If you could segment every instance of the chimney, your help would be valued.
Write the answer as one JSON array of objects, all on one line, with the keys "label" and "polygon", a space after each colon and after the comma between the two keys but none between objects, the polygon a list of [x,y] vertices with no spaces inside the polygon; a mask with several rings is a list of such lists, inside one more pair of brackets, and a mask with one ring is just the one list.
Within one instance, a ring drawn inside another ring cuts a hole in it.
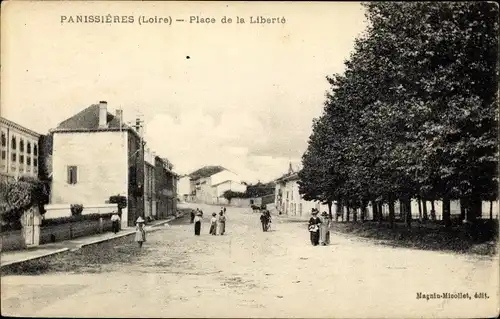
[{"label": "chimney", "polygon": [[143,127],[142,122],[140,118],[136,118],[136,124],[135,126],[136,130],[141,137],[143,136]]},{"label": "chimney", "polygon": [[100,101],[99,104],[99,128],[106,128],[107,126],[107,102],[105,101]]}]

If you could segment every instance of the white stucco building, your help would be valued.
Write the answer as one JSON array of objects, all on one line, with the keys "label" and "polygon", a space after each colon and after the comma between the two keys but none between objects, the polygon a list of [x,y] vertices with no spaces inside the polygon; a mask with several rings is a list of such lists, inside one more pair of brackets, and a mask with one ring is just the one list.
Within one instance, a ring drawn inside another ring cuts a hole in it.
[{"label": "white stucco building", "polygon": [[190,184],[190,189],[194,194],[195,200],[206,203],[217,204],[226,202],[223,198],[224,191],[230,190],[237,192],[246,192],[246,185],[242,183],[240,177],[236,174],[222,167],[218,167],[215,171],[210,171],[210,173],[198,175],[195,177],[191,177]]},{"label": "white stucco building", "polygon": [[179,200],[184,201],[191,201],[192,190],[191,189],[190,177],[187,175],[183,175],[185,176],[180,177],[178,181],[177,190]]}]

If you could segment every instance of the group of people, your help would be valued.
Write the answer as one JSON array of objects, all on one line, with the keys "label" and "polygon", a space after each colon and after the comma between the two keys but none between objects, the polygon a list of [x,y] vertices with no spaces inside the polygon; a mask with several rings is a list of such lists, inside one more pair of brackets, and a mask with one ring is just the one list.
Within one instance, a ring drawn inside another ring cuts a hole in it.
[{"label": "group of people", "polygon": [[266,209],[261,211],[260,219],[262,226],[263,232],[269,231],[270,230],[271,220],[271,216],[270,212]]},{"label": "group of people", "polygon": [[324,247],[330,243],[330,234],[331,220],[329,214],[325,212],[321,213],[321,219],[318,215],[320,210],[314,209],[312,211],[312,216],[309,221],[308,229],[310,233],[310,239],[313,246],[323,245]]},{"label": "group of people", "polygon": [[[224,235],[226,228],[226,217],[225,215],[226,211],[226,207],[221,207],[221,210],[218,215],[214,212],[210,220],[210,224],[209,235]],[[201,225],[203,218],[203,211],[198,208],[197,207],[196,211],[191,211],[191,223],[194,223],[194,228],[195,236],[200,236],[201,230]]]}]

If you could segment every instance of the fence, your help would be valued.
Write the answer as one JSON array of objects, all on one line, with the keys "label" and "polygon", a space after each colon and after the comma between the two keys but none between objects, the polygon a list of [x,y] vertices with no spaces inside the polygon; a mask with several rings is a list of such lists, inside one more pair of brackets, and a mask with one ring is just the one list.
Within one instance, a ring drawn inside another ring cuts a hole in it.
[{"label": "fence", "polygon": [[68,240],[80,237],[92,235],[97,234],[108,231],[111,231],[112,227],[112,223],[110,219],[102,219],[100,220],[88,220],[68,223],[59,225],[45,226],[41,226],[40,237],[40,244]]},{"label": "fence", "polygon": [[[46,205],[44,206],[46,212],[44,216],[45,219],[50,219],[62,217],[67,217],[71,216],[70,204],[53,204],[51,205]],[[93,214],[104,214],[111,213],[118,210],[118,204],[83,204],[83,208],[82,215]]]}]

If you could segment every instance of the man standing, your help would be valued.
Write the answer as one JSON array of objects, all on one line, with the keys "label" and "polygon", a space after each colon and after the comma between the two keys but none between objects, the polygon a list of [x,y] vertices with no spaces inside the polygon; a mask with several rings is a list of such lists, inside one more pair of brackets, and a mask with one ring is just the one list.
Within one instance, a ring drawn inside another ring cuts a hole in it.
[{"label": "man standing", "polygon": [[114,212],[112,216],[111,217],[112,225],[112,229],[115,234],[119,231],[120,222],[120,218],[117,212]]}]

